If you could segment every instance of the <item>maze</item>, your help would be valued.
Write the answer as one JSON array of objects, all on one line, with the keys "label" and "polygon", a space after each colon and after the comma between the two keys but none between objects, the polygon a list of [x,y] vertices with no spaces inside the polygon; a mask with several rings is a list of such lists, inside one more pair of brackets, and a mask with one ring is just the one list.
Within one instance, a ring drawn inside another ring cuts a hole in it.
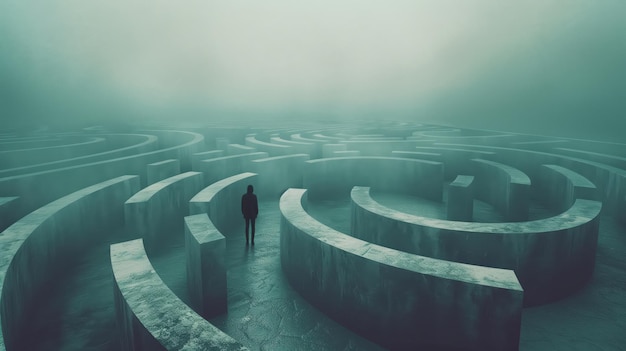
[{"label": "maze", "polygon": [[[0,130],[0,350],[444,350],[614,350],[626,345],[626,181],[626,144],[457,128],[417,123],[314,124],[247,127],[226,123],[182,126],[157,124],[120,128],[96,127],[60,130]],[[249,184],[253,185],[260,202],[256,246],[245,245],[239,199]]]}]

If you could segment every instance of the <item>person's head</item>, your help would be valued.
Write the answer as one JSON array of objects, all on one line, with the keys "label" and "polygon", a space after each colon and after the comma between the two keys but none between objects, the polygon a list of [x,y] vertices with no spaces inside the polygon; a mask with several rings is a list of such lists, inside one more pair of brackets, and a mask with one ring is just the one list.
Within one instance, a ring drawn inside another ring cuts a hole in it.
[{"label": "person's head", "polygon": [[253,187],[252,185],[248,185],[247,188],[247,193],[253,193]]}]

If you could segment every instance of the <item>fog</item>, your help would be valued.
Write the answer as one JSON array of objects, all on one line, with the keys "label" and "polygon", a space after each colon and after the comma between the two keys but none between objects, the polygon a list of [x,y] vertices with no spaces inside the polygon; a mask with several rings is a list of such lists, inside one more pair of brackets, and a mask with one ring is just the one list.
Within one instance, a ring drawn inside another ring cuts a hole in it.
[{"label": "fog", "polygon": [[75,0],[43,2],[9,0],[0,2],[0,111],[3,125],[72,122],[91,123],[103,120],[191,119],[213,121],[236,118],[351,121],[366,120],[408,120],[489,129],[619,140],[626,122],[626,2],[620,0],[503,2],[495,1],[284,1],[120,1],[92,2]]}]

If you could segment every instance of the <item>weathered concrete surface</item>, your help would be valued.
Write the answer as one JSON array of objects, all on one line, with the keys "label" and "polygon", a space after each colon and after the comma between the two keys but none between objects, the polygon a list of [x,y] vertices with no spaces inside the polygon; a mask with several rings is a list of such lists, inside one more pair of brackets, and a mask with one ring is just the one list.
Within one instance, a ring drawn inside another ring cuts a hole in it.
[{"label": "weathered concrete surface", "polygon": [[147,165],[147,185],[150,185],[162,180],[178,174],[180,173],[180,161],[176,159],[168,159],[170,160],[159,161],[161,162],[152,163]]},{"label": "weathered concrete surface", "polygon": [[281,156],[258,159],[250,161],[250,171],[258,174],[257,186],[255,186],[255,193],[261,197],[274,197],[278,198],[285,190],[291,187],[302,187],[303,172],[304,166],[304,162],[310,159],[309,154],[295,154],[293,155]]},{"label": "weathered concrete surface", "polygon": [[493,223],[482,223],[451,221],[423,217],[400,212],[381,205],[370,196],[369,188],[355,187],[351,194],[352,201],[351,230],[354,236],[373,243],[412,253],[445,260],[514,270],[524,290],[525,305],[535,305],[550,302],[577,291],[588,282],[594,270],[600,215],[602,204],[595,201],[578,199],[568,211],[550,218],[525,222]]},{"label": "weathered concrete surface", "polygon": [[81,251],[103,239],[106,229],[123,225],[123,202],[132,194],[139,190],[139,178],[135,176],[122,176],[80,190],[41,207],[16,222],[0,234],[0,285],[2,289],[0,305],[0,314],[4,341],[0,335],[0,349],[6,348],[12,350],[14,339],[28,319],[33,300],[44,286],[55,273],[61,270]]},{"label": "weathered concrete surface", "polygon": [[514,350],[518,349],[523,293],[513,271],[451,262],[405,253],[366,242],[335,231],[310,217],[303,208],[306,189],[288,189],[281,198],[281,261],[283,270],[293,287],[314,305],[349,327],[392,349],[457,348],[476,350]]},{"label": "weathered concrete surface", "polygon": [[202,316],[207,319],[226,312],[227,308],[226,251],[225,237],[220,233],[206,214],[199,214],[185,217],[185,239],[187,286],[193,309]]},{"label": "weathered concrete surface", "polygon": [[124,205],[124,210],[126,226],[130,232],[143,238],[149,247],[158,247],[161,240],[168,240],[168,235],[174,232],[173,228],[180,228],[183,224],[183,217],[188,215],[188,207],[187,203],[197,192],[201,190],[204,183],[202,173],[190,171],[163,180],[147,187],[138,192],[127,200]]},{"label": "weathered concrete surface", "polygon": [[155,271],[147,256],[141,239],[111,245],[110,255],[114,278],[115,305],[118,324],[120,329],[122,350],[248,350],[243,346],[204,319],[183,302],[168,288]]},{"label": "weathered concrete surface", "polygon": [[474,176],[460,175],[450,184],[448,191],[447,208],[447,219],[455,221],[472,221],[473,213],[473,207],[474,199],[473,186]]},{"label": "weathered concrete surface", "polygon": [[528,175],[516,168],[497,162],[480,159],[472,159],[472,172],[475,177],[474,188],[474,193],[476,197],[492,205],[499,211],[507,221],[523,221],[528,220],[531,181]]},{"label": "weathered concrete surface", "polygon": [[225,232],[237,223],[243,221],[243,216],[241,212],[241,196],[246,193],[248,185],[253,185],[256,189],[259,176],[255,173],[245,172],[221,180],[206,187],[196,194],[189,202],[189,214],[196,214],[207,213],[212,222],[221,233]]},{"label": "weathered concrete surface", "polygon": [[434,201],[442,201],[443,177],[443,164],[436,162],[403,158],[364,156],[360,157],[347,157],[312,160],[305,162],[303,177],[303,187],[309,190],[309,196],[313,198],[334,197],[349,194],[351,188],[356,185],[368,185],[376,188],[419,195]]}]

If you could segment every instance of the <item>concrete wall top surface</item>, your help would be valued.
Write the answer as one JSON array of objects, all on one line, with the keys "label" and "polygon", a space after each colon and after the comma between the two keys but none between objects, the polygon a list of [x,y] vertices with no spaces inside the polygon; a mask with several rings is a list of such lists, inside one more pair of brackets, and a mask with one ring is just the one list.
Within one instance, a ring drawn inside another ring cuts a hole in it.
[{"label": "concrete wall top surface", "polygon": [[195,237],[196,241],[200,244],[224,238],[224,237],[214,225],[206,213],[202,213],[184,217],[184,222],[190,233]]},{"label": "concrete wall top surface", "polygon": [[508,177],[511,183],[515,184],[530,185],[531,181],[529,177],[525,173],[518,169],[498,162],[481,159],[472,159],[471,161],[477,164],[481,164],[487,166],[496,171]]},{"label": "concrete wall top surface", "polygon": [[451,184],[451,186],[454,186],[467,187],[471,186],[474,180],[474,176],[466,175],[458,175],[455,179]]},{"label": "concrete wall top surface", "polygon": [[231,185],[257,176],[256,173],[249,172],[245,172],[236,175],[225,178],[210,185],[206,187],[195,195],[189,202],[191,203],[200,202],[210,202],[218,193],[226,188]]},{"label": "concrete wall top surface", "polygon": [[548,168],[562,175],[571,181],[573,186],[576,187],[595,189],[596,187],[591,181],[582,175],[567,168],[561,166],[550,164],[542,165],[542,167]]},{"label": "concrete wall top surface", "polygon": [[203,174],[200,172],[191,171],[182,173],[160,181],[142,189],[126,201],[126,203],[133,203],[149,201],[153,196],[165,188],[170,186],[175,183],[187,178],[194,177]]},{"label": "concrete wall top surface", "polygon": [[378,215],[402,222],[445,230],[461,232],[484,233],[516,234],[552,232],[580,226],[599,216],[603,204],[594,200],[577,199],[568,210],[556,216],[532,221],[514,222],[486,223],[454,221],[425,217],[406,213],[384,206],[371,197],[369,187],[363,187],[355,186],[351,192],[351,199],[358,206]]}]

